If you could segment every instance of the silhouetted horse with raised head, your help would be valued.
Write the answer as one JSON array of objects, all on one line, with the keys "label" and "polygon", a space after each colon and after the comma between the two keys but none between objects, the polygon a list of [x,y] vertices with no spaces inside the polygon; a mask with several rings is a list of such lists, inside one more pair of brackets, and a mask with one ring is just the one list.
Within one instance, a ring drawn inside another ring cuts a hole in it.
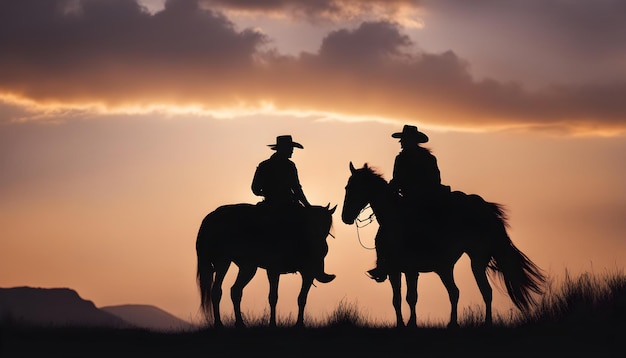
[{"label": "silhouetted horse with raised head", "polygon": [[201,307],[207,319],[213,318],[214,327],[223,327],[220,314],[220,303],[222,295],[222,283],[232,262],[240,268],[231,290],[231,298],[234,308],[236,327],[245,327],[241,311],[241,301],[244,287],[252,280],[258,268],[266,269],[269,282],[270,326],[276,326],[276,307],[278,299],[278,286],[280,274],[299,272],[303,278],[298,300],[298,314],[296,326],[304,326],[304,311],[309,291],[314,279],[315,269],[315,260],[323,260],[328,251],[327,238],[332,228],[332,216],[337,206],[329,209],[330,205],[301,208],[304,214],[297,216],[299,220],[288,214],[276,217],[277,213],[260,205],[246,204],[235,204],[221,206],[206,216],[201,223],[196,242],[197,262],[197,281],[201,296]]},{"label": "silhouetted horse with raised head", "polygon": [[546,278],[538,267],[512,243],[507,233],[507,224],[504,209],[500,204],[487,202],[477,195],[468,195],[459,191],[452,191],[441,208],[441,218],[432,222],[412,214],[400,203],[397,194],[393,193],[385,179],[366,164],[357,170],[350,161],[351,175],[347,183],[342,213],[342,221],[351,225],[369,203],[380,225],[376,240],[387,240],[390,248],[388,273],[393,293],[392,303],[395,308],[397,327],[405,326],[401,311],[401,276],[404,272],[407,287],[406,300],[410,308],[409,326],[416,326],[417,281],[420,272],[436,272],[447,290],[451,304],[449,327],[458,326],[457,311],[459,292],[454,280],[453,267],[464,252],[471,258],[471,267],[485,304],[485,324],[492,324],[492,289],[486,276],[496,276],[505,285],[508,295],[517,308],[525,312],[536,304],[534,294],[540,294]]}]

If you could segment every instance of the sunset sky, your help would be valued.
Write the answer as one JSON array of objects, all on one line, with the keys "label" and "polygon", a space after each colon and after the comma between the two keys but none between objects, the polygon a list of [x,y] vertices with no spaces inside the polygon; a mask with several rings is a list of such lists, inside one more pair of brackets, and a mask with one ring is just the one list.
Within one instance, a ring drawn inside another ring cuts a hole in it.
[{"label": "sunset sky", "polygon": [[[136,303],[155,305],[185,319],[199,319],[199,296],[195,280],[195,239],[202,217],[222,204],[260,201],[249,189],[256,165],[273,153],[268,147],[278,135],[289,134],[305,148],[295,150],[292,160],[296,163],[305,194],[314,205],[338,205],[326,263],[327,272],[338,274],[335,281],[312,288],[306,310],[309,317],[325,317],[343,300],[357,303],[363,314],[381,322],[394,323],[390,284],[373,282],[364,273],[374,265],[373,239],[376,223],[359,231],[341,222],[340,213],[351,160],[357,168],[367,162],[390,180],[394,158],[401,146],[390,135],[413,123],[431,138],[426,145],[437,157],[444,185],[506,205],[510,218],[512,242],[556,281],[566,273],[624,271],[626,243],[626,0],[348,0],[0,0],[0,286],[69,287],[98,306]],[[419,276],[418,320],[445,321],[450,312],[446,290],[433,272]],[[455,276],[461,293],[460,310],[483,305],[465,255],[456,265]],[[268,283],[262,269],[244,291],[243,310],[255,316],[267,310]],[[300,276],[281,275],[278,309],[280,317],[294,316]],[[494,287],[494,309],[505,316],[513,306],[496,283]],[[233,266],[224,287],[223,315],[233,314],[228,292],[237,268]]]}]

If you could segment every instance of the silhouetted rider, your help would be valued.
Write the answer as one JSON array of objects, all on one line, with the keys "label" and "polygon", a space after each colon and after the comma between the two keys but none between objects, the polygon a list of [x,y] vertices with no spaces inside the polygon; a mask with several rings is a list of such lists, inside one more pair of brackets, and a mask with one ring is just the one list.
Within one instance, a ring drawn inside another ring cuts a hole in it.
[{"label": "silhouetted rider", "polygon": [[[391,137],[400,139],[401,149],[394,162],[393,176],[389,184],[392,190],[399,195],[401,204],[409,208],[423,218],[424,214],[433,214],[446,187],[441,185],[441,179],[436,157],[432,154],[430,150],[419,145],[429,141],[428,136],[420,131],[414,125],[404,125],[402,132],[393,133]],[[382,282],[387,278],[386,267],[386,257],[388,253],[384,240],[377,240],[377,264],[376,268],[368,271],[369,276],[378,282]],[[380,232],[377,238],[381,237]]]},{"label": "silhouetted rider", "polygon": [[[304,149],[301,144],[293,141],[291,135],[281,135],[276,138],[276,143],[267,145],[276,152],[257,166],[251,188],[255,195],[264,197],[263,204],[269,207],[275,215],[284,216],[293,220],[286,224],[300,223],[304,226],[305,220],[298,220],[306,215],[303,208],[307,208],[311,206],[303,192],[295,163],[289,159],[292,157],[294,147]],[[316,270],[315,279],[323,283],[328,283],[335,278],[335,274],[328,274],[324,272],[324,257],[312,257],[316,262]],[[316,247],[309,247],[309,251],[315,253]]]},{"label": "silhouetted rider", "polygon": [[431,152],[428,148],[424,148],[419,144],[429,142],[428,136],[418,130],[416,126],[408,125],[404,125],[402,132],[393,133],[391,137],[400,139],[401,149],[400,153],[396,156],[394,164],[393,175],[389,186],[405,199],[418,201],[429,200],[436,196],[441,188],[441,179],[436,157]]},{"label": "silhouetted rider", "polygon": [[300,183],[296,166],[294,162],[290,160],[294,147],[303,149],[302,144],[292,141],[291,135],[278,136],[276,144],[267,145],[272,149],[276,151],[270,158],[260,163],[257,168],[252,183],[252,190],[255,195],[264,197],[265,202],[270,205],[287,207],[293,205],[302,205],[306,207],[310,206],[310,204],[305,196]]}]

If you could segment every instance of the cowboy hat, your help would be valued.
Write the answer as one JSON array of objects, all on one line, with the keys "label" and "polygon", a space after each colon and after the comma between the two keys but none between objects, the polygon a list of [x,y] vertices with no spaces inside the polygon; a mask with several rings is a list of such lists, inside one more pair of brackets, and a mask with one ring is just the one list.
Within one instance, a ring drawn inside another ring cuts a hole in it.
[{"label": "cowboy hat", "polygon": [[276,144],[272,144],[268,145],[272,150],[277,150],[277,148],[287,147],[291,147],[291,148],[295,147],[298,148],[303,149],[303,146],[299,143],[293,141],[291,135],[280,135],[282,136],[277,136],[276,140]]},{"label": "cowboy hat", "polygon": [[425,143],[429,141],[429,139],[427,135],[419,131],[416,126],[408,125],[404,125],[402,132],[397,132],[392,134],[392,137],[395,138],[408,139],[416,141],[418,143]]}]

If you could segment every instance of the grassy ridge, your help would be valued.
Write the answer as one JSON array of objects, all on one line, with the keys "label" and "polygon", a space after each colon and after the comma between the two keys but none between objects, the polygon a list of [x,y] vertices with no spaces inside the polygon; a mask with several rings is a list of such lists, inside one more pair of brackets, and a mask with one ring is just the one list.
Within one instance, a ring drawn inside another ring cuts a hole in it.
[{"label": "grassy ridge", "polygon": [[424,326],[414,329],[398,329],[389,324],[372,323],[360,314],[357,305],[343,302],[324,320],[309,322],[307,328],[297,329],[290,327],[288,322],[279,322],[279,328],[269,329],[263,319],[249,322],[247,329],[239,330],[229,326],[220,330],[207,328],[179,333],[156,333],[143,330],[122,330],[87,328],[46,328],[24,327],[4,321],[0,338],[0,357],[56,356],[87,357],[122,357],[139,356],[162,357],[182,357],[200,355],[206,357],[318,357],[337,357],[424,356],[466,356],[470,353],[478,353],[484,356],[545,357],[567,356],[582,357],[621,357],[624,353],[623,343],[626,336],[626,276],[621,271],[598,276],[587,273],[571,278],[567,273],[561,284],[550,284],[535,310],[527,314],[516,313],[508,317],[497,316],[493,327],[482,326],[482,312],[478,309],[467,311],[460,319],[461,328],[452,330],[437,326]]}]

